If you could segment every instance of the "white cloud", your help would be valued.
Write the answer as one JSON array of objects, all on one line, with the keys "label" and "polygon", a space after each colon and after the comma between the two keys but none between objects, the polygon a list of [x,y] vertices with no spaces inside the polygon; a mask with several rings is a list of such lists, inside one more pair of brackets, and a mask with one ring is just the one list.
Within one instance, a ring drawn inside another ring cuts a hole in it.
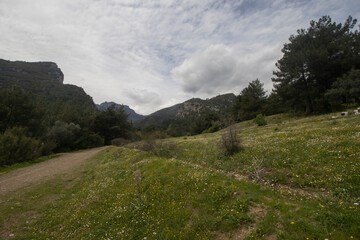
[{"label": "white cloud", "polygon": [[232,49],[223,45],[212,45],[203,51],[195,53],[191,58],[185,60],[180,66],[175,68],[172,72],[175,78],[179,80],[185,92],[196,93],[214,94],[224,89],[228,89],[233,83],[235,79],[238,66],[238,61]]},{"label": "white cloud", "polygon": [[[194,55],[187,59],[179,66],[172,70],[173,77],[180,82],[184,91],[190,93],[198,94],[204,97],[214,96],[216,94],[232,92],[237,94],[251,81],[257,78],[261,79],[269,79],[274,68],[273,64],[279,56],[278,54],[280,46],[272,47],[263,47],[258,51],[254,50],[249,54],[245,54],[238,50],[224,45],[212,45],[203,51],[195,53]],[[268,91],[272,88],[268,85],[264,86]]]},{"label": "white cloud", "polygon": [[65,74],[65,82],[83,87],[97,103],[104,101],[112,101],[129,105],[142,113],[149,113],[171,104],[183,101],[190,97],[209,97],[213,94],[228,92],[239,93],[248,82],[258,78],[265,83],[266,89],[271,90],[271,78],[276,60],[281,58],[281,47],[298,28],[308,28],[310,20],[316,20],[323,15],[331,15],[336,22],[344,22],[348,15],[359,19],[360,5],[351,0],[338,1],[334,0],[278,0],[274,1],[256,0],[227,1],[207,0],[200,1],[152,0],[79,0],[75,1],[71,0],[10,0],[0,2],[0,27],[2,35],[0,39],[0,58],[11,60],[40,61],[55,61]]}]

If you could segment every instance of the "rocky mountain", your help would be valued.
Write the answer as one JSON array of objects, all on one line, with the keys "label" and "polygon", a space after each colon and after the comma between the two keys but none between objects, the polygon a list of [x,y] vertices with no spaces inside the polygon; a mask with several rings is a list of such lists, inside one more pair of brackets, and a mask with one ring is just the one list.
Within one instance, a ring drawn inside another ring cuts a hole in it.
[{"label": "rocky mountain", "polygon": [[[150,125],[157,126],[161,125],[161,129],[166,129],[171,125],[185,126],[202,116],[208,113],[214,113],[223,119],[229,115],[232,107],[236,100],[235,94],[228,94],[220,95],[210,99],[206,99],[194,98],[167,108],[162,109],[146,116],[138,114],[127,105],[120,105],[113,102],[105,102],[96,106],[90,96],[86,94],[82,88],[68,84],[63,84],[64,79],[64,75],[59,67],[54,62],[38,62],[32,63],[20,61],[9,61],[0,59],[0,90],[16,85],[28,92],[32,93],[34,97],[48,109],[47,112],[53,116],[62,116],[65,111],[71,115],[76,115],[83,116],[85,111],[98,109],[103,110],[107,109],[110,105],[114,104],[118,107],[123,107],[125,112],[129,115],[129,120],[133,122],[136,126],[144,128]],[[72,116],[62,118],[66,121],[67,118],[71,119]]]},{"label": "rocky mountain", "polygon": [[98,110],[104,111],[109,107],[112,105],[115,105],[115,108],[119,108],[123,107],[123,108],[125,112],[128,116],[128,120],[134,123],[138,122],[145,118],[146,117],[137,113],[132,109],[129,106],[115,103],[113,102],[105,102],[98,105],[98,104],[96,105]]},{"label": "rocky mountain", "polygon": [[8,84],[23,84],[22,79],[34,78],[38,80],[43,81],[53,80],[56,82],[63,83],[64,75],[61,70],[56,63],[50,62],[39,62],[9,61],[0,59],[0,72],[2,73],[0,77],[2,81],[0,83],[1,85]]},{"label": "rocky mountain", "polygon": [[68,104],[72,106],[77,105],[81,109],[96,109],[95,105],[91,97],[85,93],[85,91],[80,87],[69,84],[63,84],[64,75],[56,63],[50,62],[35,62],[9,61],[0,59],[0,90],[14,86],[17,86],[30,93],[39,101],[44,102],[49,109],[57,108],[59,112],[61,108],[65,107],[64,105]]},{"label": "rocky mountain", "polygon": [[185,119],[188,117],[198,116],[204,114],[212,112],[224,117],[230,114],[231,108],[236,100],[236,96],[230,92],[229,94],[219,95],[213,98],[204,100],[199,98],[194,98],[167,108],[162,109],[151,114],[135,124],[139,126],[144,127],[151,125],[158,125],[165,121],[176,119],[179,120]]}]

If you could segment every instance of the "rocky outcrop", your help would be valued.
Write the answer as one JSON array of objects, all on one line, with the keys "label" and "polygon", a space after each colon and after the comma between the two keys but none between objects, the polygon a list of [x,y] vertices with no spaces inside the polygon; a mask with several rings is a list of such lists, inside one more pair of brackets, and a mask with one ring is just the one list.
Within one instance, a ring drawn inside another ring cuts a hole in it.
[{"label": "rocky outcrop", "polygon": [[14,86],[18,86],[24,90],[31,93],[42,101],[48,102],[49,107],[51,103],[62,102],[62,103],[69,102],[81,105],[85,109],[94,109],[95,105],[91,97],[85,93],[85,92],[82,88],[68,84],[63,84],[64,79],[64,75],[56,63],[52,62],[35,62],[13,61],[9,61],[0,59],[0,90]]},{"label": "rocky outcrop", "polygon": [[190,114],[191,113],[199,113],[201,110],[203,106],[198,102],[184,102],[180,107],[177,112],[176,117],[184,117]]},{"label": "rocky outcrop", "polygon": [[56,63],[50,62],[33,62],[13,61],[15,62],[0,59],[0,80],[2,87],[8,87],[9,85],[18,84],[19,79],[24,80],[28,79],[31,80],[35,79],[42,81],[47,81],[52,80],[55,82],[63,84],[64,79],[64,75],[61,70]]},{"label": "rocky outcrop", "polygon": [[207,112],[215,112],[222,116],[229,115],[232,107],[236,100],[236,96],[230,92],[229,94],[219,95],[213,98],[204,100],[199,98],[195,98],[191,99],[179,104],[166,108],[160,110],[147,116],[136,124],[136,125],[141,127],[145,127],[149,125],[158,125],[165,121],[173,119],[185,119],[193,115],[200,115]]},{"label": "rocky outcrop", "polygon": [[48,69],[47,72],[48,76],[56,81],[63,83],[64,79],[64,75],[61,70],[57,65],[56,63],[52,62],[40,62],[36,64],[38,64],[43,67],[47,69]]}]

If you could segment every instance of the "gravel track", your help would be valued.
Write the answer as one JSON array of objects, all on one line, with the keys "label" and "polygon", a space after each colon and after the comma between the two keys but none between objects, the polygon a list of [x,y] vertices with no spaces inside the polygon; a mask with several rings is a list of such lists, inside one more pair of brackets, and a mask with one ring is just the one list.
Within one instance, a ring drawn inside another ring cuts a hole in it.
[{"label": "gravel track", "polygon": [[99,147],[101,148],[96,148],[79,152],[71,153],[64,153],[59,157],[42,162],[31,166],[18,169],[4,174],[0,176],[0,196],[4,195],[8,193],[34,184],[39,183],[56,175],[69,172],[79,167],[85,161],[106,148],[107,147]]}]

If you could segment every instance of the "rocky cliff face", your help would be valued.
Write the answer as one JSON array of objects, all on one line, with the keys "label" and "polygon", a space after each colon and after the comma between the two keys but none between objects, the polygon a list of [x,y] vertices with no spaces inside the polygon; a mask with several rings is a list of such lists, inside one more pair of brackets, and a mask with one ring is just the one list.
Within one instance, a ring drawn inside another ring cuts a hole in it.
[{"label": "rocky cliff face", "polygon": [[64,75],[56,63],[50,62],[35,62],[9,61],[0,59],[0,89],[8,88],[15,85],[31,93],[35,96],[45,101],[49,104],[57,102],[71,102],[71,104],[78,104],[86,108],[94,109],[95,105],[91,97],[85,93],[85,91],[80,87],[68,84],[63,84],[64,79]]},{"label": "rocky cliff face", "polygon": [[13,61],[15,62],[0,59],[0,88],[5,88],[11,85],[22,85],[24,81],[32,81],[35,79],[38,81],[49,81],[53,80],[54,82],[62,84],[64,79],[64,75],[61,70],[56,63],[50,62],[31,62],[31,63],[20,61]]},{"label": "rocky cliff face", "polygon": [[56,63],[50,62],[38,62],[39,66],[41,66],[46,69],[48,69],[47,72],[48,76],[56,81],[63,83],[64,77],[64,75],[61,70],[57,65]]},{"label": "rocky cliff face", "polygon": [[176,117],[184,117],[190,114],[191,113],[196,112],[194,113],[199,113],[203,107],[200,102],[184,102],[180,107],[177,112]]}]

